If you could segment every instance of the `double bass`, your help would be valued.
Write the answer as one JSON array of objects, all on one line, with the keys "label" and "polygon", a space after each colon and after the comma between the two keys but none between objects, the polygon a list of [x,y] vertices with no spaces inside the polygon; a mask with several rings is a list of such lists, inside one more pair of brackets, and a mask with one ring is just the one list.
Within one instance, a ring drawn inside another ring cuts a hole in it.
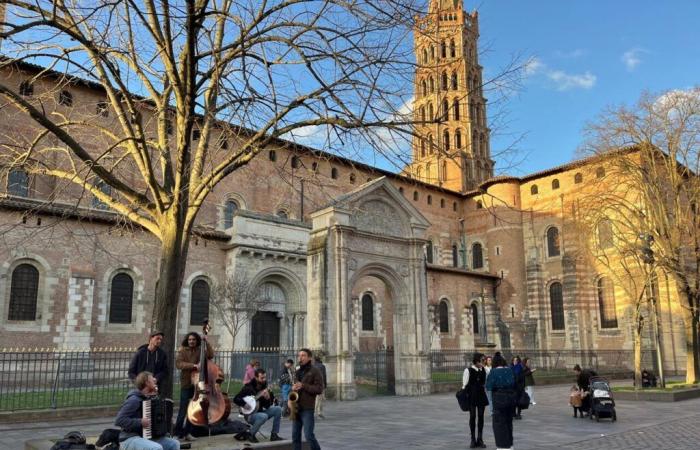
[{"label": "double bass", "polygon": [[[194,394],[187,408],[187,417],[190,423],[196,426],[207,426],[228,417],[231,411],[231,402],[227,394],[222,392],[221,387],[223,380],[223,372],[220,367],[206,357],[207,351],[207,341],[202,338],[200,348],[199,370],[192,372],[192,382],[195,387]],[[203,336],[209,335],[211,328],[206,318],[203,325]]]}]

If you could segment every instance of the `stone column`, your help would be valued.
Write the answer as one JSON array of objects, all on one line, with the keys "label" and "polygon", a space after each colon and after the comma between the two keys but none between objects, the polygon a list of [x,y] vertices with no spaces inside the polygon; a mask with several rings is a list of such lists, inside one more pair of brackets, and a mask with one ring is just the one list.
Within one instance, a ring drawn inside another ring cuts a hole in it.
[{"label": "stone column", "polygon": [[54,339],[59,349],[72,349],[77,348],[86,349],[90,347],[92,343],[91,329],[92,323],[92,312],[94,300],[94,288],[95,284],[93,274],[81,272],[73,272],[69,278],[66,315],[60,322],[58,328],[59,336]]}]

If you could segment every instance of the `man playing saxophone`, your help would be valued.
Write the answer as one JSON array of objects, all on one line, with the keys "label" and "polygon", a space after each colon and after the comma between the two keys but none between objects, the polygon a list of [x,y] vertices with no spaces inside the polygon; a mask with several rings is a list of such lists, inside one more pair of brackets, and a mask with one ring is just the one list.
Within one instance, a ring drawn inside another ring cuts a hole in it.
[{"label": "man playing saxophone", "polygon": [[293,422],[292,432],[293,436],[293,450],[302,450],[302,444],[301,435],[303,429],[306,440],[312,450],[320,450],[320,446],[314,435],[315,420],[314,417],[316,396],[322,393],[324,388],[322,375],[318,368],[313,365],[312,352],[308,349],[301,349],[298,353],[299,363],[300,365],[295,375],[295,382],[292,387],[292,391],[298,395],[296,419]]},{"label": "man playing saxophone", "polygon": [[270,419],[274,419],[270,441],[278,441],[283,439],[278,434],[280,429],[280,425],[282,413],[282,408],[278,406],[274,405],[274,395],[268,388],[266,378],[266,370],[259,368],[255,372],[255,378],[243,387],[239,393],[234,397],[233,402],[240,407],[244,407],[247,405],[246,398],[251,397],[255,399],[257,408],[245,418],[251,426],[249,441],[255,443],[259,442],[256,435],[261,426]]}]

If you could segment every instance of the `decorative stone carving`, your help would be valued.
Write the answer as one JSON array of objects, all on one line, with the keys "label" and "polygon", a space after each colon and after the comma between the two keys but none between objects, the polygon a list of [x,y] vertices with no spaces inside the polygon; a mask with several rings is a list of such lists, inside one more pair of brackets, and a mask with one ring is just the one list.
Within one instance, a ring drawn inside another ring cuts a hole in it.
[{"label": "decorative stone carving", "polygon": [[379,199],[372,199],[355,207],[351,219],[351,224],[360,230],[375,234],[404,237],[408,236],[408,228],[406,224],[402,219],[402,215],[391,205]]}]

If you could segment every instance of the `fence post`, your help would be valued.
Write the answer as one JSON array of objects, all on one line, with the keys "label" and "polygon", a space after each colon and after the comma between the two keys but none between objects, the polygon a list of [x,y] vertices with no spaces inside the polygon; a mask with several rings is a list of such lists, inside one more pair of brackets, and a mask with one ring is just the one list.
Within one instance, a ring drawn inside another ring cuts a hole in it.
[{"label": "fence post", "polygon": [[57,409],[57,391],[61,368],[62,359],[59,355],[58,364],[56,370],[56,374],[52,388],[51,399],[51,409]]}]

